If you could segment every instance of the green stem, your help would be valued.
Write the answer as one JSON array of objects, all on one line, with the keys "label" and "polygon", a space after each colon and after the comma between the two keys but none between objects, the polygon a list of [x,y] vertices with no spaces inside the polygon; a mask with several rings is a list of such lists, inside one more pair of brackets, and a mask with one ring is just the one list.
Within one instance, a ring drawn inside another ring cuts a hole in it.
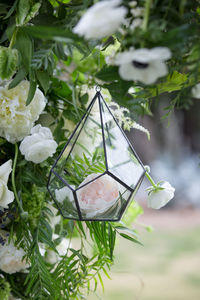
[{"label": "green stem", "polygon": [[18,147],[16,142],[15,145],[15,154],[13,166],[12,175],[12,184],[13,190],[15,197],[16,200],[18,205],[21,212],[22,213],[24,213],[24,211],[19,198],[17,193],[15,181],[15,174],[16,166],[18,155]]},{"label": "green stem", "polygon": [[146,0],[145,5],[144,17],[143,21],[142,26],[143,31],[146,31],[147,29],[149,19],[151,4],[152,4],[152,0]]},{"label": "green stem", "polygon": [[181,0],[179,7],[179,12],[181,17],[183,17],[184,13],[184,11],[187,0]]},{"label": "green stem", "polygon": [[153,179],[147,171],[146,170],[145,175],[150,182],[155,189],[157,186],[154,181]]},{"label": "green stem", "polygon": [[12,49],[14,45],[16,40],[17,29],[17,27],[14,31],[10,41],[9,48]]}]

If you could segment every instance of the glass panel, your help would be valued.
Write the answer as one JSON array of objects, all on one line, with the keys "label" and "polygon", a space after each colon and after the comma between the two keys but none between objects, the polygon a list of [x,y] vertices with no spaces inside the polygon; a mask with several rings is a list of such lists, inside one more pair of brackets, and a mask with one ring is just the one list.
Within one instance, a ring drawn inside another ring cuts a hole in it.
[{"label": "glass panel", "polygon": [[104,130],[106,145],[106,152],[107,156],[108,170],[126,184],[132,188],[134,188],[144,171],[144,169],[132,150],[129,144],[118,125],[112,116],[109,110],[105,104],[102,99],[100,100],[102,111]]},{"label": "glass panel", "polygon": [[53,173],[52,172],[48,186],[49,191],[53,199],[56,203],[58,207],[61,211],[63,215],[63,217],[68,218],[72,218],[79,219],[79,218],[74,198],[73,194],[69,187],[68,187]]},{"label": "glass panel", "polygon": [[104,150],[103,146],[102,129],[99,110],[99,104],[97,99],[93,105],[82,122],[77,131],[73,137],[70,141],[65,151],[54,168],[55,172],[60,176],[73,188],[78,188],[84,181],[88,175],[93,174],[94,177],[97,177],[106,171]]},{"label": "glass panel", "polygon": [[[76,191],[78,201],[83,219],[102,220],[117,220],[120,218],[121,214],[127,203],[131,194],[129,190],[107,174],[105,174],[95,180],[93,175],[89,175],[87,179],[83,183],[86,184]],[[93,181],[89,183],[92,179]]]}]

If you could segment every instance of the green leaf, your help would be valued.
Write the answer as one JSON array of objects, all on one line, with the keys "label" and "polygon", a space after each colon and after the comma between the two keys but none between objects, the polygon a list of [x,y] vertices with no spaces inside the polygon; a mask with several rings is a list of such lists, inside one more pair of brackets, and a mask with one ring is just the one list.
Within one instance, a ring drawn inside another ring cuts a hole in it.
[{"label": "green leaf", "polygon": [[14,73],[15,73],[18,61],[18,52],[16,49],[12,49],[5,47],[0,46],[0,78],[3,79],[10,79]]},{"label": "green leaf", "polygon": [[83,39],[79,37],[70,31],[69,30],[58,27],[42,26],[29,26],[25,28],[26,32],[34,37],[39,38],[43,40],[54,40],[60,42],[73,43],[71,42],[78,41],[82,41]]},{"label": "green leaf", "polygon": [[35,81],[30,81],[30,85],[28,95],[26,102],[26,105],[29,105],[31,102],[34,96],[36,90],[37,84]]},{"label": "green leaf", "polygon": [[19,26],[23,25],[27,23],[35,16],[39,9],[41,5],[39,2],[32,4],[32,1],[28,0],[19,0],[18,6],[17,7],[16,24]]},{"label": "green leaf", "polygon": [[9,85],[9,87],[7,88],[11,89],[15,87],[23,80],[26,75],[26,72],[23,68],[19,70],[14,78]]},{"label": "green leaf", "polygon": [[124,238],[129,240],[135,243],[139,244],[143,246],[143,244],[137,240],[132,237],[129,236],[129,235],[122,233],[119,234]]},{"label": "green leaf", "polygon": [[187,74],[183,74],[178,72],[179,71],[174,71],[173,73],[167,76],[166,80],[162,83],[157,84],[156,88],[152,89],[150,87],[151,96],[156,96],[157,94],[161,94],[165,92],[171,92],[182,89],[184,83],[185,84],[187,82],[188,78]]},{"label": "green leaf", "polygon": [[31,7],[28,13],[28,14],[25,19],[25,23],[27,23],[33,18],[34,18],[38,11],[41,5],[42,4],[38,2],[33,5],[31,5]]},{"label": "green leaf", "polygon": [[18,50],[21,55],[21,63],[27,72],[29,72],[32,58],[32,41],[23,28],[19,28],[16,35],[16,42],[15,46]]},{"label": "green leaf", "polygon": [[65,53],[64,49],[64,45],[61,43],[56,43],[53,49],[54,52],[59,59],[63,60],[67,60],[68,57],[67,56]]},{"label": "green leaf", "polygon": [[15,0],[14,4],[12,6],[5,17],[4,16],[4,20],[9,18],[12,14],[14,11],[17,5],[18,1],[19,0]]},{"label": "green leaf", "polygon": [[118,74],[118,67],[114,66],[108,66],[110,67],[104,66],[102,70],[95,75],[97,78],[101,80],[106,82],[109,81],[119,80],[120,78]]},{"label": "green leaf", "polygon": [[41,86],[45,93],[46,94],[49,88],[50,84],[50,79],[48,73],[46,71],[42,71],[38,70],[36,71],[36,75]]},{"label": "green leaf", "polygon": [[115,229],[121,230],[127,233],[134,235],[136,238],[137,236],[137,235],[135,231],[131,229],[124,226],[118,225],[119,226],[115,226]]},{"label": "green leaf", "polygon": [[125,107],[129,107],[130,109],[130,104],[128,103],[132,98],[133,97],[128,94],[128,89],[133,85],[131,81],[127,81],[119,80],[118,82],[114,82],[107,85],[105,84],[103,87],[108,89],[111,95],[116,102]]},{"label": "green leaf", "polygon": [[30,0],[19,0],[18,7],[17,7],[16,24],[19,25],[23,25],[30,8]]}]

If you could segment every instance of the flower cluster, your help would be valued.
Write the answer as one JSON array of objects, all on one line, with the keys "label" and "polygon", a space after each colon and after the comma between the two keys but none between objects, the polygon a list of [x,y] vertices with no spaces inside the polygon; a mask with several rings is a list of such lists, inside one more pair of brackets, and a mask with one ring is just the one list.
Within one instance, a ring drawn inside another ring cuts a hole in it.
[{"label": "flower cluster", "polygon": [[33,127],[34,123],[39,117],[46,105],[46,100],[42,92],[37,88],[35,94],[31,103],[26,106],[26,102],[28,95],[30,85],[28,81],[23,81],[13,89],[9,89],[9,83],[7,83],[5,87],[0,87],[0,136],[8,140],[9,142],[14,143],[22,140],[26,136],[30,133],[31,128]]}]

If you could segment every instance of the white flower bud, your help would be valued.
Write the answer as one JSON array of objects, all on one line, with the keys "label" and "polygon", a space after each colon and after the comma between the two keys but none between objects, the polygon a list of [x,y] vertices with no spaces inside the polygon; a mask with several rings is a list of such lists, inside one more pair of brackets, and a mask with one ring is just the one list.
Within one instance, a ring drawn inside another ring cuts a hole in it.
[{"label": "white flower bud", "polygon": [[161,189],[156,189],[152,188],[149,193],[148,197],[147,202],[148,207],[155,209],[159,209],[167,204],[174,196],[175,188],[172,187],[170,183],[165,181],[160,186]]}]

